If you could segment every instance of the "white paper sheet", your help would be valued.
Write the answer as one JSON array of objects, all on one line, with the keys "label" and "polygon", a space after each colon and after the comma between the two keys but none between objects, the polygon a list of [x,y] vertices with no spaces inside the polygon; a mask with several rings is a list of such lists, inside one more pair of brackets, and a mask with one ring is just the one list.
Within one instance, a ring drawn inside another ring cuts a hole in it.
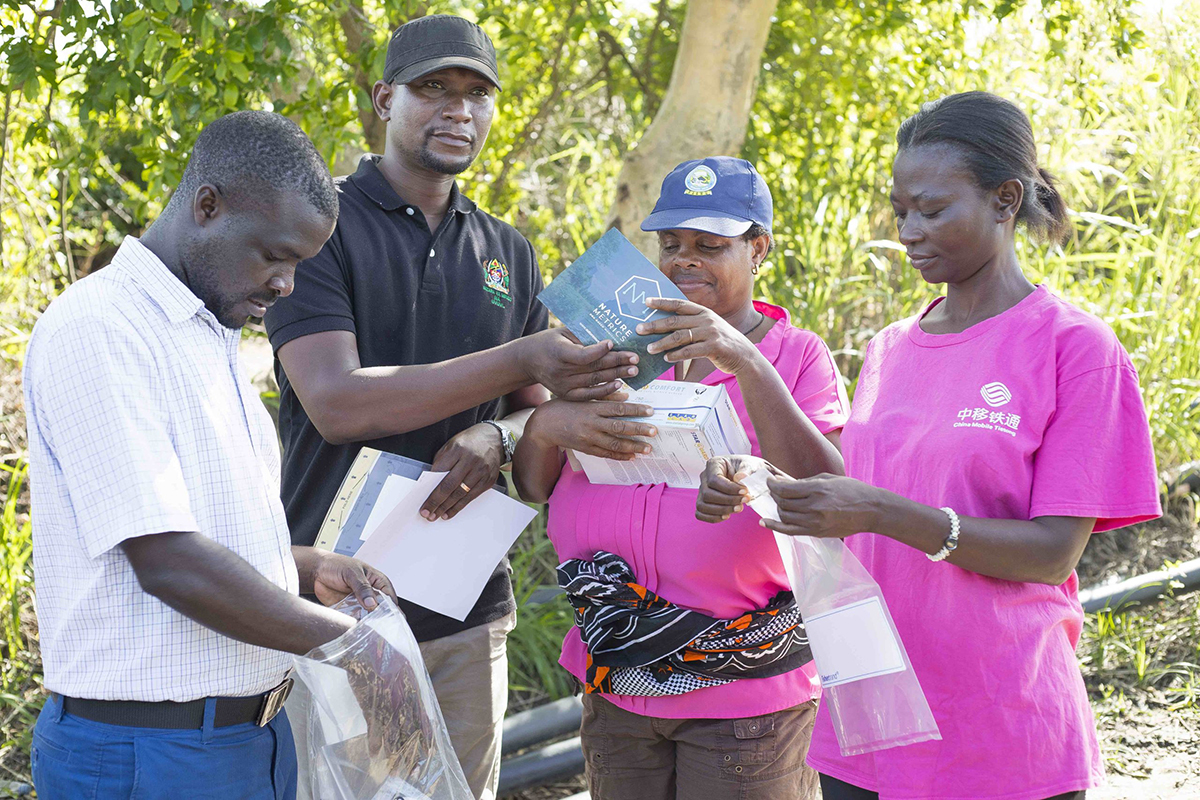
[{"label": "white paper sheet", "polygon": [[[813,654],[823,687],[830,687],[880,675],[902,671],[906,668],[900,648],[877,597],[872,597],[819,614],[803,618],[810,640],[822,643],[820,649],[813,647]],[[843,632],[854,632],[850,636]]]},{"label": "white paper sheet", "polygon": [[413,479],[398,475],[389,475],[381,489],[360,535],[361,541],[366,541],[401,500],[412,490],[416,483]]},{"label": "white paper sheet", "polygon": [[421,506],[446,473],[425,472],[396,503],[358,551],[357,557],[381,570],[389,578],[400,597],[461,621],[465,619],[497,565],[522,531],[536,515],[536,510],[496,491],[488,489],[450,520],[426,521],[418,513]]}]

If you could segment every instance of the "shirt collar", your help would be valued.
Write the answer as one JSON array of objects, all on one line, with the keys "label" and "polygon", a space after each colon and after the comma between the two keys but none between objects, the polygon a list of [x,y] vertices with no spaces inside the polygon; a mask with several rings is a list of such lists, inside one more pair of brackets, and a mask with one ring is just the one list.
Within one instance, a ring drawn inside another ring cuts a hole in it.
[{"label": "shirt collar", "polygon": [[[791,326],[790,315],[786,309],[763,301],[755,300],[753,304],[754,308],[769,318],[777,320],[777,324],[773,325],[761,341],[755,345],[773,366],[780,356],[784,335]],[[713,371],[701,379],[700,383],[711,385],[731,379],[735,376],[715,368]]]},{"label": "shirt collar", "polygon": [[[370,154],[361,157],[357,170],[349,177],[357,187],[385,211],[395,211],[409,205],[395,190],[377,166],[381,156]],[[470,213],[477,209],[476,204],[461,193],[456,180],[451,187],[449,202],[449,208],[459,213]]]},{"label": "shirt collar", "polygon": [[177,278],[159,258],[136,237],[126,236],[113,259],[114,264],[123,266],[150,298],[163,312],[173,325],[197,315],[204,307],[203,301],[194,294],[182,281]]}]

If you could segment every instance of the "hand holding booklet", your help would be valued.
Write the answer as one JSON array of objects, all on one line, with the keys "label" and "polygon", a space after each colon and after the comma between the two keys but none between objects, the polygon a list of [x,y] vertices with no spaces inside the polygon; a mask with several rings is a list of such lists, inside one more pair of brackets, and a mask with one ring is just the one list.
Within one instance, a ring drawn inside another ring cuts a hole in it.
[{"label": "hand holding booklet", "polygon": [[637,324],[673,315],[645,306],[646,298],[660,297],[687,300],[681,291],[668,279],[616,229],[611,229],[551,282],[537,297],[585,345],[611,339],[617,350],[634,352],[639,355],[638,375],[622,380],[633,389],[641,389],[671,367],[662,353],[650,355],[645,348],[663,335],[640,335],[634,332]]},{"label": "hand holding booklet", "polygon": [[[936,722],[891,617],[879,586],[841,539],[775,534],[775,539],[807,633],[841,753],[847,756],[941,738]],[[768,468],[765,463],[740,481],[750,493],[749,505],[761,518],[779,521],[779,509],[767,488]]]}]

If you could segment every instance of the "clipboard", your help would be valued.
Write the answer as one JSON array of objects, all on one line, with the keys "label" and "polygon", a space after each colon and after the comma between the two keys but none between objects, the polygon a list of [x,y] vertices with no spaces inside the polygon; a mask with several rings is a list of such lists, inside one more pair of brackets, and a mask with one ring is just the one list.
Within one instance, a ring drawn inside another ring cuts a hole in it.
[{"label": "clipboard", "polygon": [[398,475],[415,480],[425,471],[432,469],[430,464],[364,446],[355,458],[325,516],[314,547],[353,557],[362,543],[361,534],[384,484],[390,475]]},{"label": "clipboard", "polygon": [[[313,547],[354,557],[362,543],[361,535],[384,484],[390,475],[397,475],[416,480],[422,473],[431,469],[431,464],[369,447],[362,447],[343,480],[323,520]],[[502,477],[492,489],[507,494],[507,488]]]}]

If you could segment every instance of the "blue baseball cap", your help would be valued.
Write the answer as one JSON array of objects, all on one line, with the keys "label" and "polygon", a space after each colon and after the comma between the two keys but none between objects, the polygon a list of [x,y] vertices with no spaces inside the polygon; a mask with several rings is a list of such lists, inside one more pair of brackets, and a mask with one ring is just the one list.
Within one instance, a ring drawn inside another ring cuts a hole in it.
[{"label": "blue baseball cap", "polygon": [[683,162],[673,169],[663,181],[659,197],[652,212],[641,224],[642,231],[656,231],[672,229],[692,229],[727,237],[741,236],[756,222],[770,231],[773,218],[773,206],[770,192],[765,182],[748,160],[719,156]]}]

